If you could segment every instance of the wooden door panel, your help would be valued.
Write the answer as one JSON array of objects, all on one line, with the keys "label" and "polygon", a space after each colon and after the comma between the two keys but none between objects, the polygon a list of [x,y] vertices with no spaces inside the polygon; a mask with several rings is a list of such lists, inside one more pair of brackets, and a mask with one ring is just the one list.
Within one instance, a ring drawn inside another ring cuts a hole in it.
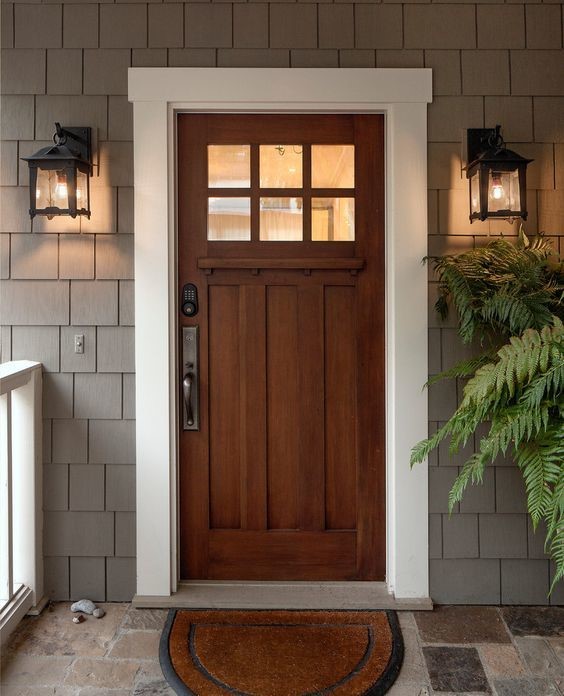
[{"label": "wooden door panel", "polygon": [[283,532],[227,532],[218,530],[210,533],[209,542],[209,578],[219,580],[237,578],[241,580],[327,580],[327,568],[331,567],[333,579],[344,580],[355,578],[356,568],[355,532]]},{"label": "wooden door panel", "polygon": [[299,421],[299,460],[298,483],[299,528],[303,530],[323,530],[325,526],[325,438],[324,337],[324,285],[319,285],[300,286],[298,290],[298,320],[299,356],[297,368],[299,389],[298,415]]},{"label": "wooden door panel", "polygon": [[[384,505],[384,335],[383,118],[379,116],[247,115],[210,116],[203,114],[178,117],[179,242],[179,285],[193,281],[200,291],[200,314],[193,318],[181,317],[181,325],[200,325],[200,432],[180,432],[181,572],[182,578],[246,580],[311,580],[384,579],[385,565]],[[257,176],[259,144],[300,143],[304,153],[304,242],[259,242],[258,223],[260,189]],[[355,144],[355,192],[355,223],[355,242],[311,242],[310,198],[338,195],[339,191],[312,191],[309,168],[311,144]],[[251,193],[237,189],[238,194],[251,196],[251,242],[212,242],[207,240],[207,196],[228,196],[230,191],[207,188],[207,144],[251,144]]]},{"label": "wooden door panel", "polygon": [[356,372],[356,287],[326,286],[325,291],[325,367],[326,410],[325,421],[326,455],[326,529],[356,529],[356,506],[356,383],[357,379]]},{"label": "wooden door panel", "polygon": [[268,430],[267,442],[268,512],[268,529],[297,529],[299,525],[298,503],[299,431],[299,389],[296,357],[298,353],[297,302],[297,288],[290,286],[267,287],[267,386],[268,402],[267,406]]},{"label": "wooden door panel", "polygon": [[240,486],[241,436],[239,403],[240,399],[240,381],[239,358],[240,345],[239,320],[239,286],[216,287],[212,286],[209,290],[209,381],[210,405],[209,415],[210,431],[209,458],[210,513],[210,529],[238,529],[241,523],[240,506]]},{"label": "wooden door panel", "polygon": [[240,484],[241,506],[241,529],[264,530],[267,526],[266,440],[267,436],[266,387],[266,287],[257,285],[242,285],[240,291],[240,337],[241,349],[240,353],[241,455],[241,477]]}]

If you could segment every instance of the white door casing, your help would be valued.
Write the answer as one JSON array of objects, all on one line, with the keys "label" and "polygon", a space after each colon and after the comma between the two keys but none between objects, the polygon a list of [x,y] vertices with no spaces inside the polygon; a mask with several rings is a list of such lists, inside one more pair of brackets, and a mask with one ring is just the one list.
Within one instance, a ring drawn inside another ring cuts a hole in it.
[{"label": "white door casing", "polygon": [[135,68],[129,69],[129,99],[134,106],[135,318],[137,514],[137,595],[167,597],[177,590],[177,401],[176,162],[176,114],[180,112],[254,112],[385,113],[386,125],[386,393],[387,586],[397,599],[423,599],[428,597],[428,484],[426,464],[409,470],[410,446],[427,436],[427,397],[421,388],[427,378],[427,273],[421,261],[427,250],[427,104],[432,100],[431,69]]}]

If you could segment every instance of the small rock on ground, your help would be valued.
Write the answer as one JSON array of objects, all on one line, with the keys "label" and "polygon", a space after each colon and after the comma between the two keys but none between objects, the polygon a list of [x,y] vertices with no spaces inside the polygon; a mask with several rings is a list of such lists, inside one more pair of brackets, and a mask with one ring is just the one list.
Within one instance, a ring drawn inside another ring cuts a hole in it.
[{"label": "small rock on ground", "polygon": [[80,612],[88,614],[93,614],[97,607],[91,600],[87,599],[81,599],[71,605],[71,612]]}]

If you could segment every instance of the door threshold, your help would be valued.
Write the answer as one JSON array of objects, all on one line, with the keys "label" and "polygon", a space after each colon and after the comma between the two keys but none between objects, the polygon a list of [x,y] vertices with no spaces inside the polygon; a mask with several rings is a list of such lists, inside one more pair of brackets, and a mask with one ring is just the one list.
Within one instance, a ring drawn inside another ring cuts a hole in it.
[{"label": "door threshold", "polygon": [[179,583],[177,592],[169,596],[135,595],[131,603],[135,608],[220,609],[275,609],[382,610],[386,609],[412,611],[433,609],[433,602],[429,597],[419,598],[396,599],[389,591],[385,582],[361,582],[357,581],[341,582],[267,581],[189,581]]}]

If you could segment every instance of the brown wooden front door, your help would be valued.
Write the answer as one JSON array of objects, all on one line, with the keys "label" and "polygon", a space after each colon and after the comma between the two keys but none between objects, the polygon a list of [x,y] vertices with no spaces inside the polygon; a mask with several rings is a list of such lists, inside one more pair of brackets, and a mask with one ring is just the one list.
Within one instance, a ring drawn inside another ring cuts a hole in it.
[{"label": "brown wooden front door", "polygon": [[199,325],[199,431],[180,430],[180,526],[181,578],[188,579],[257,580],[383,580],[385,572],[384,187],[384,123],[381,115],[184,115],[178,116],[178,172],[179,292],[186,282],[198,286],[199,313],[191,318],[180,314],[179,327]]}]

